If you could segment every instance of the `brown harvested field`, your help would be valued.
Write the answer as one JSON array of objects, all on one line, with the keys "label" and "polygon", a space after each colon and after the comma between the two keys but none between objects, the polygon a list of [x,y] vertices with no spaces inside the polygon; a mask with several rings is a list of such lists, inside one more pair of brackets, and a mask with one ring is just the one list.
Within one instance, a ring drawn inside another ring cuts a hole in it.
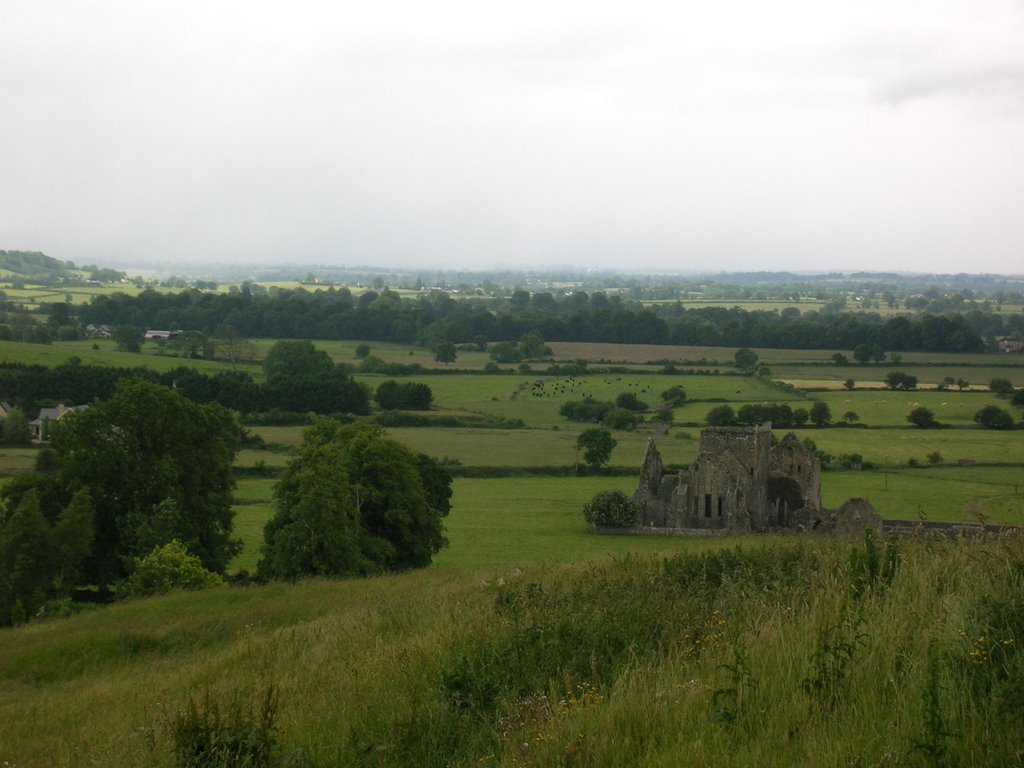
[{"label": "brown harvested field", "polygon": [[[819,370],[830,372],[814,378],[834,378],[831,374],[854,377],[874,374],[873,378],[884,379],[885,373],[902,365],[910,367],[919,366],[958,368],[964,366],[990,366],[994,368],[1018,367],[1024,369],[1024,356],[989,353],[957,353],[901,352],[899,362],[885,361],[876,365],[861,366],[852,361],[852,349],[815,349],[753,348],[762,362],[772,366],[774,373],[777,366],[793,365],[824,364]],[[550,342],[555,358],[560,361],[583,359],[593,362],[640,364],[666,360],[677,362],[706,360],[712,368],[715,360],[721,366],[731,367],[737,347],[720,346],[656,345],[574,342]],[[845,366],[833,366],[832,357],[836,351],[844,353],[851,362]]]},{"label": "brown harvested field", "polygon": [[729,364],[733,361],[734,350],[721,347],[656,345],[650,344],[621,344],[578,342],[550,342],[549,345],[558,361],[570,361],[578,359],[585,359],[591,362],[633,363],[637,364],[660,360],[684,361],[713,360]]}]

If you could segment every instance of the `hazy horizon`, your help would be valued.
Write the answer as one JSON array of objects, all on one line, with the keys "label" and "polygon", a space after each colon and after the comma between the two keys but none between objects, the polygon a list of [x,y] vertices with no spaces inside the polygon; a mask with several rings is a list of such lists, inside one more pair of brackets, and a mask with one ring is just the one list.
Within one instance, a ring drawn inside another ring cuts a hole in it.
[{"label": "hazy horizon", "polygon": [[108,0],[90,4],[57,1],[9,7],[0,30],[0,94],[10,114],[0,127],[0,249],[38,250],[65,261],[116,265],[235,264],[357,265],[454,270],[574,268],[693,272],[757,271],[1021,274],[1024,265],[1024,0],[817,3],[795,0],[769,5],[742,0],[718,4],[527,2],[501,7],[451,0],[426,5],[397,0],[356,8],[304,0],[288,5],[234,2],[165,4]]}]

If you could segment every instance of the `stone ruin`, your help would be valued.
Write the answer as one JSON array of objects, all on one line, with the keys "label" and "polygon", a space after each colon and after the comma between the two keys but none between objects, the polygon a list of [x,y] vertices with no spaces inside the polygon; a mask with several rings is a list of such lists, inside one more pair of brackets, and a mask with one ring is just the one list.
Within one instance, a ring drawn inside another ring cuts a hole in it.
[{"label": "stone ruin", "polygon": [[882,521],[870,504],[862,499],[851,499],[838,510],[822,509],[819,459],[791,432],[773,446],[771,424],[754,427],[718,427],[701,430],[699,457],[687,469],[667,474],[653,438],[649,438],[644,455],[639,484],[632,497],[642,509],[642,528],[654,532],[694,534],[760,532],[778,530],[814,530],[856,535],[871,527],[881,533]]}]

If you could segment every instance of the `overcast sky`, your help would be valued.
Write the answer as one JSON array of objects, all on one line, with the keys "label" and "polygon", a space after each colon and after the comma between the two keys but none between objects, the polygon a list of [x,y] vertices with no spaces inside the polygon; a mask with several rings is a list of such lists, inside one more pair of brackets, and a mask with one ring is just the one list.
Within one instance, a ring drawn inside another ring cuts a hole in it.
[{"label": "overcast sky", "polygon": [[466,267],[567,265],[692,270],[882,270],[1024,273],[1024,0],[728,0],[689,2],[382,0],[375,2],[74,0],[8,1],[0,16],[0,248],[37,250],[78,263],[157,264],[220,262]]}]

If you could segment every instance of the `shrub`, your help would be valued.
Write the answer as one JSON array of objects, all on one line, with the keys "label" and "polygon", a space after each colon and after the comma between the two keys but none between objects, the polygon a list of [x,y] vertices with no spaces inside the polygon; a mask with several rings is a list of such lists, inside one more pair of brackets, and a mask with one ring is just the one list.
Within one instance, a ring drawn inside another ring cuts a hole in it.
[{"label": "shrub", "polygon": [[615,405],[619,408],[631,411],[641,411],[647,409],[648,405],[639,399],[634,392],[624,392],[616,396]]},{"label": "shrub", "polygon": [[987,405],[976,412],[973,418],[976,423],[983,427],[990,429],[1009,429],[1013,427],[1013,419],[1009,412],[1003,409],[993,405]]},{"label": "shrub", "polygon": [[608,402],[600,402],[591,397],[587,397],[580,401],[567,401],[559,408],[559,414],[572,421],[583,422],[594,422],[602,420],[606,412],[614,406]]},{"label": "shrub", "polygon": [[133,597],[162,594],[174,589],[197,590],[219,586],[224,583],[221,576],[204,568],[199,558],[190,554],[178,540],[172,541],[156,548],[146,557],[136,560],[136,568],[124,585],[122,591],[126,596]]},{"label": "shrub", "polygon": [[600,428],[592,428],[584,431],[578,436],[575,445],[577,450],[583,450],[584,461],[595,470],[610,460],[611,454],[617,443],[608,430]]},{"label": "shrub", "polygon": [[59,467],[57,453],[51,448],[47,447],[40,450],[37,454],[35,462],[35,471],[41,473],[51,473],[56,471]]},{"label": "shrub", "polygon": [[892,390],[912,390],[916,389],[918,380],[916,376],[910,375],[897,371],[893,371],[887,374],[885,382],[887,387]]},{"label": "shrub", "polygon": [[712,426],[734,426],[737,422],[736,415],[732,407],[726,405],[722,405],[714,408],[709,411],[706,417],[707,423]]},{"label": "shrub", "polygon": [[907,421],[919,428],[928,428],[937,426],[938,422],[934,419],[934,414],[929,408],[922,406],[913,409],[907,417]]},{"label": "shrub", "polygon": [[604,415],[601,422],[612,429],[625,430],[633,430],[637,424],[643,420],[642,416],[632,411],[616,407],[608,410]]},{"label": "shrub", "polygon": [[828,425],[832,418],[829,406],[825,402],[817,401],[811,406],[810,413],[811,420],[816,426],[823,427]]},{"label": "shrub", "polygon": [[673,407],[678,407],[683,405],[686,400],[686,393],[684,388],[679,385],[674,385],[661,393],[662,400]]},{"label": "shrub", "polygon": [[519,351],[517,342],[506,341],[497,343],[490,348],[489,354],[493,362],[506,364],[522,362],[523,356]]},{"label": "shrub", "polygon": [[423,383],[413,382],[399,383],[393,380],[388,380],[380,384],[376,391],[375,398],[382,409],[387,410],[429,410],[434,396],[429,386]]},{"label": "shrub", "polygon": [[778,427],[788,427],[794,424],[793,412],[790,406],[784,403],[770,403],[766,404],[746,404],[741,407],[736,415],[735,422],[739,424],[754,425],[769,422]]},{"label": "shrub", "polygon": [[621,491],[614,490],[600,492],[594,496],[590,502],[584,505],[583,512],[585,520],[593,525],[627,528],[635,527],[640,519],[641,508]]},{"label": "shrub", "polygon": [[278,703],[276,689],[271,685],[250,703],[237,694],[224,710],[207,692],[199,703],[191,696],[185,709],[173,717],[170,727],[177,767],[183,768],[266,768],[272,765],[277,747],[276,722]]},{"label": "shrub", "polygon": [[1014,388],[1012,382],[1005,378],[994,378],[990,380],[989,389],[999,397],[1012,397],[1014,394]]},{"label": "shrub", "polygon": [[759,360],[758,355],[751,349],[744,347],[737,350],[734,355],[734,363],[736,368],[746,371],[752,370],[757,364]]},{"label": "shrub", "polygon": [[854,468],[859,469],[863,467],[863,455],[859,453],[850,453],[848,454],[840,454],[835,460],[837,465],[843,468],[850,469]]},{"label": "shrub", "polygon": [[29,425],[29,420],[20,408],[14,407],[0,424],[0,442],[6,445],[30,445],[32,441],[32,435]]}]

